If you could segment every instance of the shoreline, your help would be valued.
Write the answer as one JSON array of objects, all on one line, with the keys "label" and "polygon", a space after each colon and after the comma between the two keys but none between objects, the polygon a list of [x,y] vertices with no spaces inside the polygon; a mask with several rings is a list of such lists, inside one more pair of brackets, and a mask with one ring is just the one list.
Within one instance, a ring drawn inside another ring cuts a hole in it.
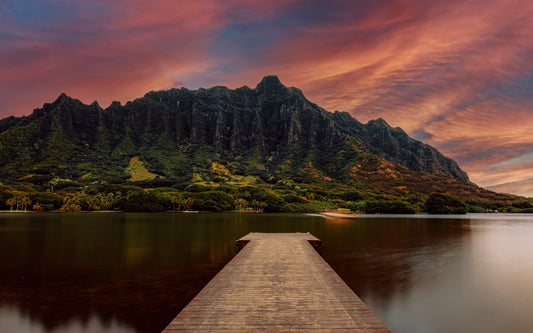
[{"label": "shoreline", "polygon": [[161,212],[130,212],[118,210],[88,211],[79,211],[65,212],[58,210],[37,212],[29,210],[25,211],[20,211],[0,210],[0,214],[59,214],[63,213],[70,214],[107,213],[164,213],[191,214],[206,213],[210,214],[215,213],[232,214],[300,214],[305,215],[311,214],[334,218],[347,218],[351,219],[369,217],[427,217],[444,218],[454,216],[458,217],[492,215],[493,216],[503,215],[512,216],[525,216],[533,214],[533,213],[504,213],[500,212],[496,213],[492,212],[482,213],[474,213],[470,212],[466,214],[431,214],[418,212],[414,214],[377,214],[346,213],[331,211],[309,212],[263,212],[241,211],[225,211],[221,212],[207,211],[172,211],[172,210]]},{"label": "shoreline", "polygon": [[339,217],[354,218],[358,218],[356,217],[363,215],[361,214],[353,213],[349,213],[331,212],[320,212],[316,213],[318,214],[329,217]]}]

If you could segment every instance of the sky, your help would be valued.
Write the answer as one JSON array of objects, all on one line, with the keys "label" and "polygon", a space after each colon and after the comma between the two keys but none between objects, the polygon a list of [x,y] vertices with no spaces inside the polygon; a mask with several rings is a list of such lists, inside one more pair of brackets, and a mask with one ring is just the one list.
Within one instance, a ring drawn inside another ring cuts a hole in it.
[{"label": "sky", "polygon": [[335,0],[331,1],[303,0],[198,0],[194,1],[148,0],[0,0],[0,117],[27,115],[46,102],[52,102],[62,91],[89,104],[96,100],[105,108],[114,100],[125,102],[142,96],[149,91],[183,86],[192,89],[219,85],[235,88],[246,85],[254,88],[264,75],[277,75],[285,85],[301,88],[308,99],[330,111],[346,111],[362,122],[381,117],[394,127],[401,127],[411,136],[435,147],[458,162],[474,183],[500,191],[533,196],[533,0]]}]

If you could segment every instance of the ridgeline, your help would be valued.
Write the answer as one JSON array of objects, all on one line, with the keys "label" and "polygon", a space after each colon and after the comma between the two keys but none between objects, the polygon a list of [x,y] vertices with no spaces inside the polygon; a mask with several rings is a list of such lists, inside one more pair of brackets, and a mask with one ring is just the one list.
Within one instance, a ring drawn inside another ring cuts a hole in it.
[{"label": "ridgeline", "polygon": [[[95,102],[89,106],[62,93],[53,103],[47,103],[27,117],[0,119],[0,179],[4,185],[0,190],[0,207],[12,206],[5,202],[17,195],[27,197],[42,210],[62,208],[89,209],[161,210],[185,207],[188,199],[190,209],[215,210],[315,211],[327,208],[341,208],[367,212],[374,202],[396,202],[415,211],[423,210],[425,200],[433,192],[444,193],[462,198],[473,211],[500,210],[506,208],[527,209],[532,206],[523,198],[486,191],[470,182],[466,173],[451,159],[444,156],[435,148],[409,137],[402,129],[389,126],[382,118],[363,124],[345,112],[329,112],[307,100],[299,89],[285,87],[276,76],[267,76],[253,89],[244,87],[233,90],[223,87],[216,87],[191,91],[185,88],[149,92],[143,97],[122,105],[116,101],[104,110]],[[52,204],[29,198],[36,193],[58,196]],[[85,201],[97,196],[109,198],[110,204],[89,204]],[[152,202],[151,207],[142,207],[142,202]]]}]

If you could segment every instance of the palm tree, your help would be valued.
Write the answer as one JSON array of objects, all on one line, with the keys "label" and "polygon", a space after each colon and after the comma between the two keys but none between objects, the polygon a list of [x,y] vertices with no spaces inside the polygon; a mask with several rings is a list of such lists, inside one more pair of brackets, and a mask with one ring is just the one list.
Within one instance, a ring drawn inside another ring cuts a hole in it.
[{"label": "palm tree", "polygon": [[27,210],[27,205],[32,203],[30,199],[28,197],[24,196],[23,195],[20,199],[21,206],[22,204],[24,208],[25,213]]},{"label": "palm tree", "polygon": [[64,198],[62,207],[59,209],[64,212],[75,211],[79,211],[81,210],[81,206],[79,204],[79,199],[75,196],[68,196]]},{"label": "palm tree", "polygon": [[6,205],[9,205],[10,207],[10,211],[13,211],[13,207],[16,203],[16,201],[15,197],[12,197],[6,200]]},{"label": "palm tree", "polygon": [[113,203],[114,195],[113,193],[108,193],[107,195],[103,195],[101,199],[101,205],[104,210],[105,210],[109,209],[112,203]]},{"label": "palm tree", "polygon": [[235,202],[236,209],[240,211],[240,210],[244,210],[248,204],[248,201],[244,200],[246,199],[238,198],[240,199],[236,199]]},{"label": "palm tree", "polygon": [[40,212],[44,211],[44,207],[42,206],[40,205],[42,204],[37,203],[35,204],[34,204],[32,208],[34,210],[32,211]]},{"label": "palm tree", "polygon": [[176,211],[176,204],[178,204],[178,210],[180,210],[181,206],[183,203],[183,199],[182,199],[180,194],[178,193],[172,195],[171,202],[173,205],[173,211]]},{"label": "palm tree", "polygon": [[259,212],[260,208],[260,204],[261,204],[259,201],[254,199],[254,200],[251,201],[251,204],[254,212]]},{"label": "palm tree", "polygon": [[187,198],[185,201],[185,206],[186,210],[190,210],[188,209],[192,208],[193,203],[194,205],[194,200],[191,198]]}]

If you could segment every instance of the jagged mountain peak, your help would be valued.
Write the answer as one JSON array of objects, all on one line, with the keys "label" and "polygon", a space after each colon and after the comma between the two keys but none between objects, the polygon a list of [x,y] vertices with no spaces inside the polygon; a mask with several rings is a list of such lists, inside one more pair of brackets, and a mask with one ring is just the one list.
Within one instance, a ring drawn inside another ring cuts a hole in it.
[{"label": "jagged mountain peak", "polygon": [[118,109],[122,107],[122,105],[120,101],[113,101],[108,107],[107,109]]},{"label": "jagged mountain peak", "polygon": [[50,103],[46,103],[43,105],[43,109],[49,111],[56,109],[61,106],[67,106],[78,107],[78,106],[82,107],[86,107],[88,105],[86,105],[78,99],[72,97],[63,92],[58,96],[54,102]]},{"label": "jagged mountain peak", "polygon": [[281,82],[277,75],[269,75],[268,76],[264,76],[262,80],[260,81],[256,87],[256,89],[261,89],[269,87],[285,88],[285,87]]},{"label": "jagged mountain peak", "polygon": [[391,128],[392,128],[382,117],[376,119],[368,121],[367,125],[380,127]]},{"label": "jagged mountain peak", "polygon": [[[108,156],[114,156],[116,163],[123,164],[131,157],[143,154],[168,177],[176,177],[182,172],[190,173],[192,169],[180,167],[188,153],[185,147],[192,144],[213,152],[222,159],[241,157],[240,161],[253,161],[273,174],[281,174],[310,162],[324,173],[336,173],[349,166],[335,167],[331,166],[349,144],[353,143],[370,153],[411,170],[436,173],[468,182],[468,176],[454,161],[444,156],[434,148],[411,138],[400,129],[391,127],[381,118],[362,124],[346,112],[330,113],[306,99],[299,89],[285,87],[277,76],[265,76],[255,89],[244,87],[233,90],[225,87],[191,90],[185,88],[149,92],[142,97],[122,105],[116,101],[103,111],[96,102],[89,106],[62,93],[54,103],[44,105],[23,123],[39,122],[39,132],[29,133],[25,150],[36,149],[19,156],[16,152],[10,158],[21,172],[33,164],[43,163],[45,154],[30,142],[47,142],[50,129],[60,129],[72,145],[72,153],[63,154],[68,161],[82,165],[87,160],[105,158],[99,162],[102,168],[110,168]],[[22,123],[15,119],[2,123],[3,132]],[[166,156],[179,156],[174,160],[168,160]],[[8,145],[8,142],[0,142],[0,147]],[[91,157],[95,152],[99,152],[99,156]]]},{"label": "jagged mountain peak", "polygon": [[50,104],[56,105],[59,104],[71,103],[84,104],[78,99],[74,98],[67,94],[63,92],[56,98],[56,100]]},{"label": "jagged mountain peak", "polygon": [[66,94],[67,93],[62,92],[56,99],[55,102],[60,102],[64,100],[71,99],[72,99],[71,97]]},{"label": "jagged mountain peak", "polygon": [[287,87],[281,83],[280,79],[274,75],[269,76],[265,76],[261,81],[256,87],[255,90],[261,94],[264,94],[271,97],[282,97],[286,95],[289,91]]}]

